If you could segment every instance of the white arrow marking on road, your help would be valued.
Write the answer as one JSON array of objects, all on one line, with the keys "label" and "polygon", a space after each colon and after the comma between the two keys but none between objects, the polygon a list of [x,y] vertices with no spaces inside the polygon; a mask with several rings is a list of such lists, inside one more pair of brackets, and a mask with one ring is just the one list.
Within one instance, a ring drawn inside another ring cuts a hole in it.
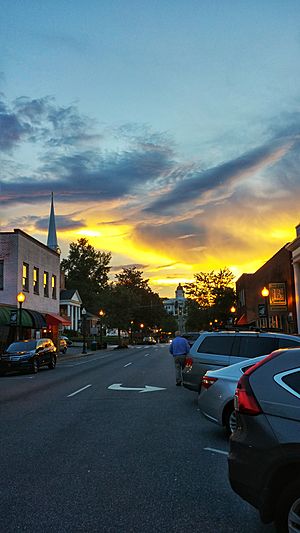
[{"label": "white arrow marking on road", "polygon": [[130,387],[122,387],[122,383],[116,383],[118,384],[113,384],[107,388],[111,390],[132,391],[139,391],[139,393],[152,392],[156,391],[167,390],[164,388],[149,386],[147,386],[138,388]]}]

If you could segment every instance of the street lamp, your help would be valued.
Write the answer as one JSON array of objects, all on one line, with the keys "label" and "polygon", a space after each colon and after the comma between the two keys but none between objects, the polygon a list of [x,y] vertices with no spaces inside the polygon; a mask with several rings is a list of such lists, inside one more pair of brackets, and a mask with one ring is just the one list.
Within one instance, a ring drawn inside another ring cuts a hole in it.
[{"label": "street lamp", "polygon": [[82,354],[86,354],[87,353],[86,346],[86,309],[83,307],[81,311],[82,319],[82,325],[83,341]]},{"label": "street lamp", "polygon": [[236,308],[233,304],[233,306],[231,306],[230,311],[231,315],[230,322],[233,326],[235,324],[236,316],[235,317],[236,312]]},{"label": "street lamp", "polygon": [[265,313],[267,328],[269,327],[269,320],[268,303],[269,291],[267,287],[264,287],[261,292],[261,294],[264,298],[265,304]]},{"label": "street lamp", "polygon": [[99,312],[100,320],[100,349],[102,349],[103,345],[103,318],[105,315],[105,311],[102,310],[102,308]]},{"label": "street lamp", "polygon": [[19,305],[19,325],[17,329],[17,340],[20,340],[20,337],[22,337],[22,305],[24,302],[26,298],[25,294],[21,291],[22,292],[19,292],[17,296],[17,300]]}]

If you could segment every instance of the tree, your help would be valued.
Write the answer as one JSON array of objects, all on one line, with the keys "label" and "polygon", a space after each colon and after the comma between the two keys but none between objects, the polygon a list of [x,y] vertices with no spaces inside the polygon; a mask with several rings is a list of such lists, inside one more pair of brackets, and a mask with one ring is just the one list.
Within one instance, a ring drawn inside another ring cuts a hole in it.
[{"label": "tree", "polygon": [[112,327],[125,330],[140,329],[140,324],[143,323],[145,332],[149,328],[160,327],[161,318],[165,316],[165,311],[159,295],[153,292],[148,283],[149,279],[143,279],[143,272],[134,267],[123,268],[121,273],[116,275],[116,280],[111,286],[107,296],[107,313],[109,322]]},{"label": "tree", "polygon": [[199,320],[199,327],[208,327],[211,322],[221,324],[226,323],[230,315],[230,307],[236,302],[236,296],[233,286],[234,274],[226,267],[218,272],[212,271],[208,273],[201,272],[195,275],[195,282],[190,283],[185,285],[186,294],[198,307],[193,304],[188,305],[188,319],[186,323],[195,325]]},{"label": "tree", "polygon": [[99,298],[103,290],[108,284],[108,279],[110,268],[109,264],[111,259],[111,253],[98,251],[90,244],[86,238],[81,238],[76,242],[71,242],[68,258],[62,260],[61,267],[66,276],[66,285],[67,289],[78,289],[84,305],[93,312],[97,312],[100,302]]}]

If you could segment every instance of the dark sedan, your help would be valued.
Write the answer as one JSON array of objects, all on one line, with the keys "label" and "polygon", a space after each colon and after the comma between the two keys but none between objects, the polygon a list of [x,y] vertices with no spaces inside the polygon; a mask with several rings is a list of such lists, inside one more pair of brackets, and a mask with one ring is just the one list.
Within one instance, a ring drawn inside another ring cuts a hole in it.
[{"label": "dark sedan", "polygon": [[56,365],[56,348],[52,340],[47,338],[37,339],[14,342],[6,349],[4,353],[0,355],[0,375],[4,376],[7,372],[16,371],[21,371],[26,370],[36,374],[41,366],[48,366],[49,369],[54,369]]}]

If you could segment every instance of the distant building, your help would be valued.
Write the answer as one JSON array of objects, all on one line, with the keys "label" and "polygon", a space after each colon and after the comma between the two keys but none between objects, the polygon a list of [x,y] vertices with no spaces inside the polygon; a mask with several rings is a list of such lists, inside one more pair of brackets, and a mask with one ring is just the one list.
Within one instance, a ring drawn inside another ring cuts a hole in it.
[{"label": "distant building", "polygon": [[60,314],[70,320],[70,325],[65,327],[66,329],[76,331],[80,330],[81,312],[82,301],[79,294],[79,292],[75,289],[62,289],[60,292]]},{"label": "distant building", "polygon": [[175,291],[175,298],[171,298],[163,299],[163,305],[168,314],[173,316],[177,319],[178,323],[178,328],[181,332],[185,332],[186,310],[186,299],[184,295],[184,290],[180,282]]}]

